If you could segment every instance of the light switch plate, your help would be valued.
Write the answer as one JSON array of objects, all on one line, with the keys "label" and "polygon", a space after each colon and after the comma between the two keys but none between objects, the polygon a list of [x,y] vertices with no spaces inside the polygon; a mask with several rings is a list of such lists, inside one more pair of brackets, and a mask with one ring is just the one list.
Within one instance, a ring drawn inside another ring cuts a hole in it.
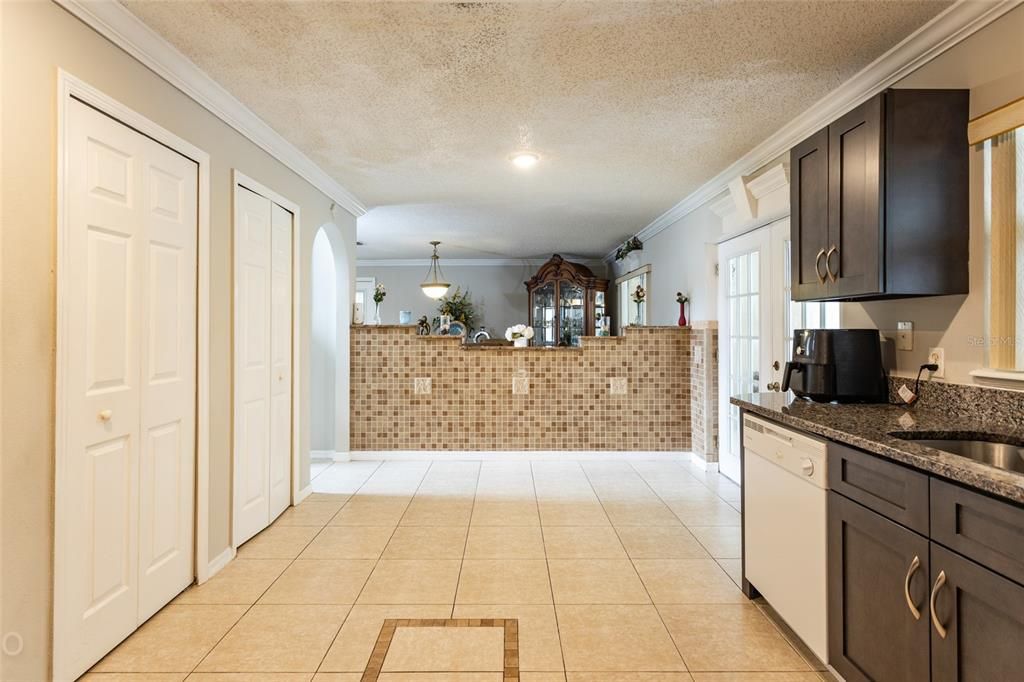
[{"label": "light switch plate", "polygon": [[513,377],[512,382],[512,391],[513,395],[525,395],[529,394],[529,377]]},{"label": "light switch plate", "polygon": [[913,349],[913,322],[909,321],[899,321],[897,324],[896,349],[902,351],[909,351]]},{"label": "light switch plate", "polygon": [[626,395],[627,391],[627,378],[623,377],[611,377],[609,380],[609,395]]}]

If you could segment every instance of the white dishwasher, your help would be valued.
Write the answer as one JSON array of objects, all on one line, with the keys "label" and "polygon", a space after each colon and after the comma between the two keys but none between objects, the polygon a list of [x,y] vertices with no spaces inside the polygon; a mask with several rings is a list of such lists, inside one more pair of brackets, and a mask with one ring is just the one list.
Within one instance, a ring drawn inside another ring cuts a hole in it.
[{"label": "white dishwasher", "polygon": [[827,637],[826,526],[827,506],[826,445],[824,440],[786,429],[746,413],[743,426],[744,464],[744,507],[745,573],[747,579],[792,629],[823,662],[827,662]]}]

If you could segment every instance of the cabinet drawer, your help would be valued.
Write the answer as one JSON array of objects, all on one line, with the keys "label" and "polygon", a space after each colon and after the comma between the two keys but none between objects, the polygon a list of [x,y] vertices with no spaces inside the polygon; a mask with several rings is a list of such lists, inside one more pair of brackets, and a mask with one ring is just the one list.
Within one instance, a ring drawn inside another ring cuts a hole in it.
[{"label": "cabinet drawer", "polygon": [[869,454],[834,442],[828,442],[828,478],[829,488],[895,521],[924,535],[928,535],[929,489],[928,476],[897,464]]},{"label": "cabinet drawer", "polygon": [[933,540],[970,558],[1019,583],[1024,584],[1024,508],[996,500],[954,484],[933,478],[931,482],[931,536]]}]

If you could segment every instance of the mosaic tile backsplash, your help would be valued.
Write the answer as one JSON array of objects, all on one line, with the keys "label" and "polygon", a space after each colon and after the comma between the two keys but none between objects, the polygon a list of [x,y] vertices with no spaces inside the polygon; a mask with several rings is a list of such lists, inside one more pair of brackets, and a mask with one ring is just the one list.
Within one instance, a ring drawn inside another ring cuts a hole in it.
[{"label": "mosaic tile backsplash", "polygon": [[691,447],[691,329],[675,327],[628,328],[623,337],[587,337],[579,349],[464,348],[458,338],[416,336],[414,326],[364,326],[351,328],[351,449],[356,450],[526,450],[689,451]]}]

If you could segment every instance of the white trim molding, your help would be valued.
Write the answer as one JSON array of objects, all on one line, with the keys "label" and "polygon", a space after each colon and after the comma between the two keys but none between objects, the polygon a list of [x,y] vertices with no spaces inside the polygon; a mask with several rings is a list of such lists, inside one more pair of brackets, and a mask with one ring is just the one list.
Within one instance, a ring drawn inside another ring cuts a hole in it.
[{"label": "white trim molding", "polygon": [[229,546],[216,557],[209,562],[204,571],[201,571],[202,577],[197,579],[197,584],[202,584],[217,574],[236,557],[236,548]]},{"label": "white trim molding", "polygon": [[[959,0],[864,68],[719,173],[635,234],[645,242],[723,192],[734,178],[751,174],[771,161],[788,152],[793,146],[879,92],[894,84],[921,66],[1021,4],[1024,0]],[[603,259],[610,263],[615,256],[613,249]]]},{"label": "white trim molding", "polygon": [[351,461],[556,461],[620,461],[625,459],[639,461],[671,461],[690,462],[692,453],[688,451],[546,451],[542,450],[530,451],[399,451],[351,451]]},{"label": "white trim molding", "polygon": [[354,216],[359,217],[366,213],[366,207],[353,195],[311,159],[267,124],[250,109],[204,72],[186,56],[116,0],[53,0],[89,26],[289,168]]},{"label": "white trim molding", "polygon": [[1024,390],[1024,371],[1000,370],[984,368],[972,370],[969,373],[974,382],[980,385],[997,388],[1001,388],[1013,390]]}]

